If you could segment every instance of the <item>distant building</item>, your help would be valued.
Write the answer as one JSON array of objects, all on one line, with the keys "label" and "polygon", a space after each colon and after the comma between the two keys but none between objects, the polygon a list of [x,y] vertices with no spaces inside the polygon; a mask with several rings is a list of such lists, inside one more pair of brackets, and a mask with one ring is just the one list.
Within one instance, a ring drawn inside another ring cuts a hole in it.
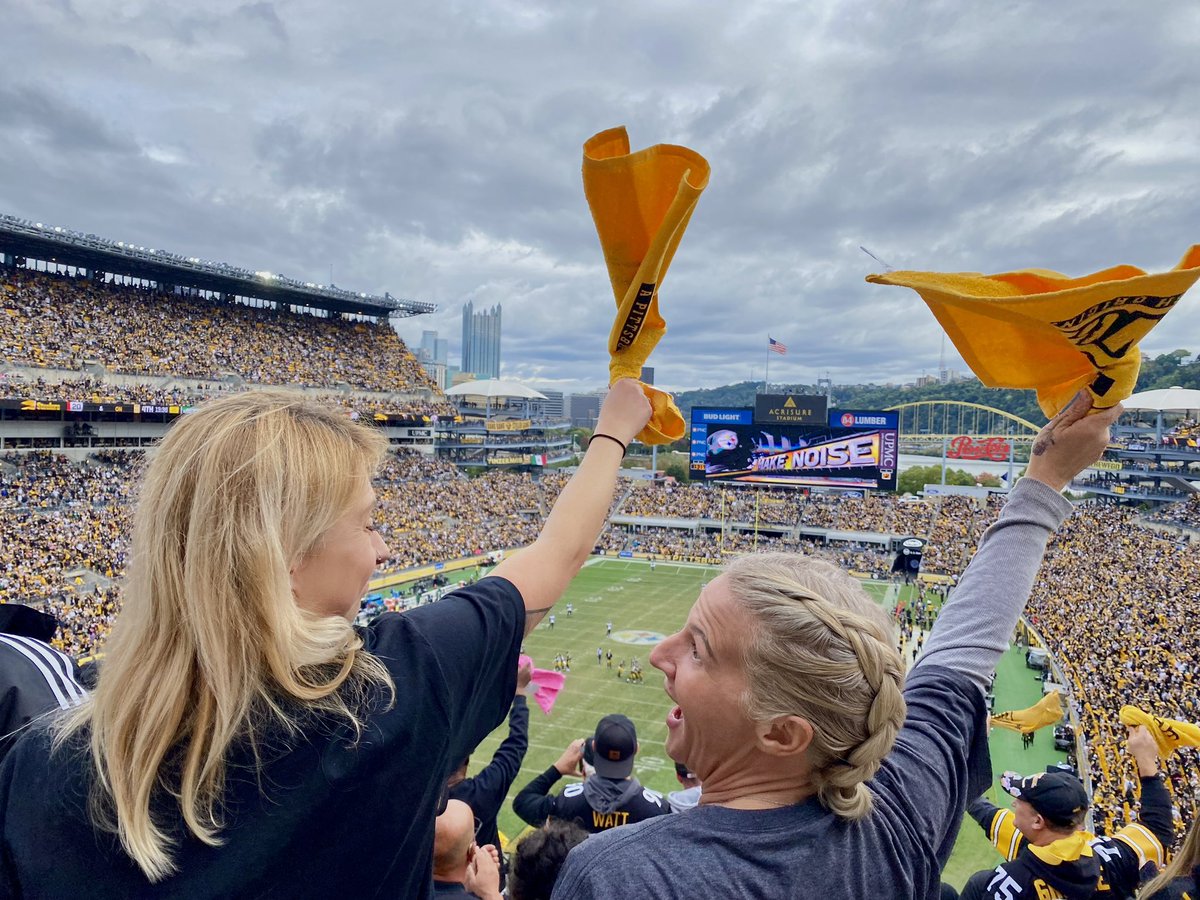
[{"label": "distant building", "polygon": [[427,359],[431,361],[435,360],[435,347],[438,336],[438,332],[434,330],[423,330],[421,340],[417,353],[418,359]]},{"label": "distant building", "polygon": [[566,414],[574,427],[593,428],[598,417],[601,401],[601,397],[595,394],[577,394],[569,396],[567,405]]},{"label": "distant building", "polygon": [[440,389],[444,390],[447,386],[446,381],[446,366],[436,362],[418,358],[423,368],[433,383]]},{"label": "distant building", "polygon": [[550,418],[561,418],[565,416],[564,399],[563,391],[543,390],[540,392],[545,396],[546,400],[543,404],[543,409],[546,416]]},{"label": "distant building", "polygon": [[462,360],[461,367],[463,371],[475,373],[478,377],[498,379],[500,372],[501,312],[499,303],[488,310],[475,313],[472,301],[463,306],[462,321]]},{"label": "distant building", "polygon": [[447,371],[448,367],[448,339],[438,338],[438,331],[428,330],[423,330],[420,345],[415,351],[415,355],[431,379],[439,388],[444,389],[449,386]]}]

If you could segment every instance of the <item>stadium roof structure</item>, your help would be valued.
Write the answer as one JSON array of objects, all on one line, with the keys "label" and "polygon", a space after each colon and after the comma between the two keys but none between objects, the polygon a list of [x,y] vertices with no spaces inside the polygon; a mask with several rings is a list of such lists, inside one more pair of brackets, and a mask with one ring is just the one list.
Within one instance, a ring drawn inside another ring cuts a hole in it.
[{"label": "stadium roof structure", "polygon": [[1169,388],[1146,391],[1134,394],[1122,402],[1124,406],[1128,410],[1137,409],[1163,411],[1186,410],[1200,410],[1200,390],[1188,389],[1175,386]]},{"label": "stadium roof structure", "polygon": [[299,281],[269,272],[255,272],[230,265],[143,247],[0,214],[0,252],[42,260],[62,265],[133,277],[155,282],[265,300],[278,303],[369,316],[408,317],[436,311],[436,304],[354,292],[340,288]]},{"label": "stadium roof structure", "polygon": [[544,395],[526,386],[516,382],[496,379],[487,379],[464,382],[445,391],[448,397],[512,398],[537,399],[547,399]]}]

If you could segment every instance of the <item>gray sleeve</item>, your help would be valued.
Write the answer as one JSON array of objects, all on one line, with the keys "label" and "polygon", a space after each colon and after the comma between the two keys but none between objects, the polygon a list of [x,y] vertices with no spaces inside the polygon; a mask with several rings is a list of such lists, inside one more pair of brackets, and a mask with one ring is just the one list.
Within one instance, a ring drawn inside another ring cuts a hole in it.
[{"label": "gray sleeve", "polygon": [[975,554],[937,620],[918,665],[934,665],[961,672],[985,690],[1001,654],[1005,651],[1018,619],[1028,599],[1048,541],[1073,508],[1063,496],[1044,483],[1027,477],[1018,480],[998,520],[985,533]]}]

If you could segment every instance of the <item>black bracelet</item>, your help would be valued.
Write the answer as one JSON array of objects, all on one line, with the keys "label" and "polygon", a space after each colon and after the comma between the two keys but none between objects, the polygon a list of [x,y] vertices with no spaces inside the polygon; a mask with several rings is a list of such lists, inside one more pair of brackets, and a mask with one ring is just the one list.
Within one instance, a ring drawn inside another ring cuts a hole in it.
[{"label": "black bracelet", "polygon": [[618,444],[622,449],[622,455],[624,456],[627,451],[627,445],[615,437],[605,433],[595,432],[592,436],[592,440],[599,438],[605,438]]}]

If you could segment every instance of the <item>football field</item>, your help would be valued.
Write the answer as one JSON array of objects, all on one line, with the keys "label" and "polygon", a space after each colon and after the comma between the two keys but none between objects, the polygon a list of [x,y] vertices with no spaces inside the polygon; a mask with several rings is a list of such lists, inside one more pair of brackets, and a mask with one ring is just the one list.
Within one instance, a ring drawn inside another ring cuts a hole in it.
[{"label": "football field", "polygon": [[[640,746],[634,774],[644,785],[665,793],[679,788],[673,768],[662,747],[666,737],[665,717],[672,705],[663,690],[663,674],[648,664],[648,654],[657,640],[679,629],[703,584],[715,576],[716,568],[658,561],[653,572],[645,561],[592,559],[578,575],[556,607],[554,627],[545,619],[525,641],[525,650],[539,668],[552,669],[556,654],[571,654],[571,671],[551,713],[546,716],[530,698],[530,749],[499,818],[500,830],[511,842],[527,827],[512,811],[511,799],[524,786],[551,765],[572,740],[590,735],[600,717],[617,712],[625,714],[636,724]],[[1000,858],[984,840],[979,828],[969,821],[963,827],[955,853],[946,871],[946,880],[960,886],[970,872],[995,866]],[[472,775],[486,764],[507,732],[507,722],[482,743],[470,759]],[[626,678],[632,657],[641,659],[644,684],[631,684],[616,675],[622,661]],[[868,591],[882,603],[888,586],[877,582],[864,582]],[[596,650],[613,652],[613,667],[597,661]],[[1037,733],[1043,748],[1049,741],[1048,730]],[[555,794],[574,779],[566,778],[554,788]],[[1016,678],[1019,674],[1011,660],[1005,659]],[[1032,682],[1023,688],[1028,695],[1034,690]],[[612,636],[606,636],[607,623],[612,622]],[[1006,742],[1001,756],[1011,756]],[[567,603],[573,604],[573,614],[567,615]]]}]

